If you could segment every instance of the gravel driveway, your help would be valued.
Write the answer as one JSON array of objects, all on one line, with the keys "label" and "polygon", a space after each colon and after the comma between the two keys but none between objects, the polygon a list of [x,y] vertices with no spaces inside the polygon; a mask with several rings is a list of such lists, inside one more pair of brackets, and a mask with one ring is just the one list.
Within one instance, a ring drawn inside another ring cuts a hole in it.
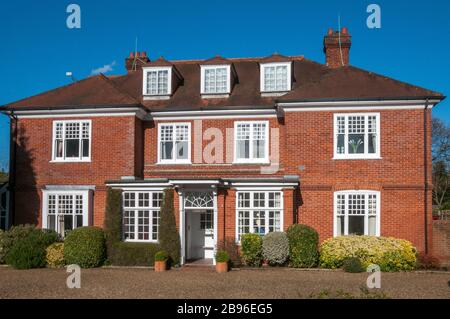
[{"label": "gravel driveway", "polygon": [[[216,274],[214,270],[189,268],[176,269],[163,273],[155,273],[152,269],[138,268],[109,268],[87,269],[81,271],[81,289],[68,289],[65,282],[68,275],[64,269],[49,269],[15,270],[8,267],[0,267],[0,298],[196,298],[308,298],[330,292],[340,291],[355,297],[361,296],[361,287],[365,285],[367,273],[351,274],[340,271],[314,270],[298,270],[285,268],[253,270],[234,270],[225,274]],[[389,298],[450,298],[450,272],[411,272],[407,273],[381,273],[381,289],[377,292]]]}]

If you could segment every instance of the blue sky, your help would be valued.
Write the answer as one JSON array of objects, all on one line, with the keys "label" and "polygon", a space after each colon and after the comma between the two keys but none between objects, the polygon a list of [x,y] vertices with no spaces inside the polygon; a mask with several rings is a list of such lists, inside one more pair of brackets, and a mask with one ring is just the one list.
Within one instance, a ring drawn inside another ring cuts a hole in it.
[{"label": "blue sky", "polygon": [[[355,66],[450,95],[450,82],[448,78],[450,71],[450,1],[443,0],[427,1],[378,1],[340,1],[324,0],[320,1],[282,0],[234,1],[107,1],[81,0],[63,1],[2,1],[0,5],[0,71],[0,105],[70,83],[65,76],[65,71],[72,71],[78,80],[91,74],[94,70],[110,64],[112,69],[107,74],[124,74],[124,59],[133,49],[138,36],[138,50],[146,51],[152,60],[162,55],[167,59],[209,58],[217,54],[227,57],[267,56],[276,51],[285,55],[301,55],[320,62],[324,61],[322,46],[323,37],[329,27],[337,28],[337,15],[341,15],[342,26],[347,26],[352,37],[352,48],[350,52],[350,62]],[[8,130],[9,119],[0,115],[0,170],[7,165],[9,142]],[[71,2],[81,6],[81,29],[68,29],[66,25],[66,8]],[[369,29],[366,25],[366,8],[371,2],[381,6],[381,29]],[[447,99],[433,111],[434,115],[450,123],[450,103]]]}]

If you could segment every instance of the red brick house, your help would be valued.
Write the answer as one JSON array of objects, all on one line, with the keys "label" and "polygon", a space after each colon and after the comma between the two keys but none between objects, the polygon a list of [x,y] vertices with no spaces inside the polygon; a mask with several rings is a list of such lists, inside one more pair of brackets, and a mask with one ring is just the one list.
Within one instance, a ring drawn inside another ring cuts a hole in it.
[{"label": "red brick house", "polygon": [[137,242],[158,242],[159,211],[163,189],[174,188],[176,217],[182,245],[182,260],[212,258],[216,245],[228,237],[238,242],[241,234],[284,230],[293,223],[308,224],[319,232],[321,240],[340,235],[355,234],[398,237],[410,240],[421,251],[431,250],[431,109],[445,97],[438,93],[366,71],[349,65],[350,36],[345,28],[339,32],[330,30],[324,38],[325,65],[299,56],[272,55],[264,58],[224,58],[217,56],[207,60],[166,61],[163,57],[151,62],[144,52],[130,55],[126,60],[127,74],[120,76],[98,75],[7,105],[11,118],[12,153],[11,203],[13,224],[31,223],[63,232],[84,225],[103,226],[107,186],[123,190],[123,240]]}]

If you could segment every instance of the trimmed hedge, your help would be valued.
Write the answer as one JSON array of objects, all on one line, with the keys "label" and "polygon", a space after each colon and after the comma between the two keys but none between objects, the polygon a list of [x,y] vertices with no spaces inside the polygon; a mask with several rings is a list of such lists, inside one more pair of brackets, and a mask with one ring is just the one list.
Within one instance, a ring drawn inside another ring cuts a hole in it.
[{"label": "trimmed hedge", "polygon": [[91,268],[101,266],[105,259],[105,235],[103,230],[98,227],[82,227],[72,230],[65,239],[64,246],[64,256],[67,264],[76,264],[83,268]]},{"label": "trimmed hedge", "polygon": [[289,254],[289,242],[286,233],[282,232],[272,232],[265,235],[262,240],[262,250],[263,258],[268,261],[272,265],[282,265],[288,260]]},{"label": "trimmed hedge", "polygon": [[289,242],[289,258],[291,267],[300,268],[310,268],[316,266],[318,261],[319,256],[318,249],[318,245],[319,237],[317,231],[310,227],[306,225],[296,224],[292,224],[287,230],[287,235]]},{"label": "trimmed hedge", "polygon": [[249,266],[255,266],[259,267],[262,262],[262,237],[258,234],[254,234],[248,233],[250,234],[243,234],[241,237],[241,256],[244,263]]},{"label": "trimmed hedge", "polygon": [[52,244],[46,248],[46,263],[48,267],[55,268],[61,267],[65,265],[64,252],[64,243],[54,243]]},{"label": "trimmed hedge", "polygon": [[159,242],[162,250],[166,251],[170,257],[168,261],[168,265],[178,265],[180,262],[180,253],[181,249],[180,238],[179,233],[176,226],[175,214],[174,209],[174,189],[165,189],[164,191],[160,215],[159,236]]},{"label": "trimmed hedge", "polygon": [[344,259],[343,263],[343,267],[342,267],[345,272],[352,273],[360,273],[365,271],[365,270],[359,258],[357,257],[349,257],[345,259]]},{"label": "trimmed hedge", "polygon": [[409,241],[388,237],[362,236],[341,236],[326,240],[322,244],[320,250],[320,266],[323,268],[339,268],[343,265],[343,261],[349,257],[359,257],[364,268],[371,264],[375,264],[380,266],[381,271],[389,271],[412,270],[416,267],[416,249]]},{"label": "trimmed hedge", "polygon": [[155,254],[160,250],[160,245],[153,243],[137,243],[121,242],[117,242],[112,246],[108,256],[108,262],[113,265],[122,266],[153,266]]}]

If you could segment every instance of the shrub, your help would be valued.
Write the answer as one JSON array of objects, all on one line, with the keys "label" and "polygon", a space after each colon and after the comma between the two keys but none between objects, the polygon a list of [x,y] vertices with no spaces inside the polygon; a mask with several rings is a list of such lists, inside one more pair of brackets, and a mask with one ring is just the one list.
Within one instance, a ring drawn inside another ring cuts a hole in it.
[{"label": "shrub", "polygon": [[345,272],[352,273],[360,273],[365,271],[361,262],[359,258],[357,257],[348,257],[343,260],[343,269]]},{"label": "shrub", "polygon": [[109,252],[108,258],[108,262],[113,265],[122,266],[154,266],[155,254],[161,249],[159,245],[154,243],[140,243],[122,242],[118,242],[113,244]]},{"label": "shrub", "polygon": [[46,254],[44,246],[40,243],[35,241],[34,236],[31,236],[20,240],[15,243],[9,251],[6,257],[6,263],[17,269],[21,269],[40,268],[45,266],[46,262]]},{"label": "shrub", "polygon": [[103,230],[97,227],[82,227],[72,230],[65,239],[64,250],[64,256],[67,264],[76,264],[83,268],[99,267],[104,262],[105,256],[105,238]]},{"label": "shrub", "polygon": [[262,250],[263,258],[269,262],[269,264],[276,265],[280,265],[284,264],[287,260],[289,256],[289,242],[286,233],[282,232],[271,232],[264,236],[262,240]]},{"label": "shrub", "polygon": [[158,251],[155,255],[155,261],[167,261],[169,257],[167,253],[168,252],[162,251]]},{"label": "shrub", "polygon": [[228,263],[230,261],[230,257],[227,252],[222,250],[218,250],[215,256],[216,262],[222,263],[223,262]]},{"label": "shrub", "polygon": [[439,260],[435,257],[429,254],[419,253],[417,257],[416,268],[427,270],[434,269],[438,269],[440,268],[440,264]]},{"label": "shrub", "polygon": [[226,237],[225,239],[218,244],[218,250],[220,250],[224,251],[228,254],[229,258],[230,265],[233,266],[239,265],[241,261],[240,258],[239,250],[238,246],[234,237]]},{"label": "shrub", "polygon": [[312,228],[306,225],[296,224],[290,226],[287,230],[287,235],[289,243],[289,258],[291,267],[302,268],[308,268],[316,266],[319,257],[318,250],[318,233]]},{"label": "shrub", "polygon": [[65,262],[64,257],[64,243],[54,243],[52,244],[46,248],[46,262],[47,266],[54,268],[56,268],[64,266]]},{"label": "shrub", "polygon": [[169,265],[176,265],[180,263],[180,253],[181,247],[179,234],[176,225],[173,202],[174,203],[174,189],[165,189],[164,192],[160,215],[159,238],[160,245],[162,249],[166,251],[169,255]]},{"label": "shrub", "polygon": [[241,236],[241,254],[243,261],[246,265],[253,266],[260,266],[262,262],[262,237],[257,234],[245,234]]},{"label": "shrub", "polygon": [[108,255],[109,255],[109,251],[116,242],[120,242],[122,239],[122,209],[122,191],[114,189],[108,188],[107,193],[106,204],[105,217],[104,228]]},{"label": "shrub", "polygon": [[326,240],[322,244],[320,250],[320,266],[324,268],[338,268],[342,266],[345,258],[350,257],[358,257],[365,269],[370,264],[374,264],[379,265],[382,271],[388,271],[411,270],[415,268],[416,262],[416,249],[411,243],[405,240],[393,238],[369,236],[341,236]]}]

